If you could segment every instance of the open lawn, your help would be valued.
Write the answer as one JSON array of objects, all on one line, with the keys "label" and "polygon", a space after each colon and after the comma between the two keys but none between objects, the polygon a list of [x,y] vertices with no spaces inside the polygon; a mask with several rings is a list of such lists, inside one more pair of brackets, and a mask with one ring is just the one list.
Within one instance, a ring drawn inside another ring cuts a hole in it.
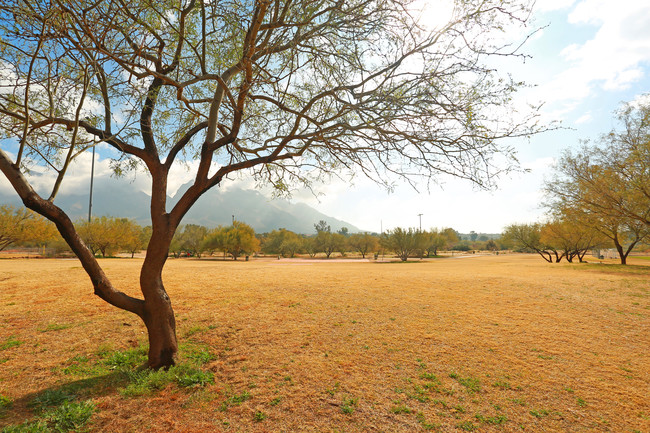
[{"label": "open lawn", "polygon": [[[0,427],[30,422],[26,427],[38,432],[38,419],[60,427],[66,417],[89,418],[89,431],[124,432],[415,432],[419,431],[634,432],[650,433],[650,268],[648,261],[632,259],[630,267],[596,264],[549,264],[533,255],[503,255],[400,263],[258,260],[231,262],[189,259],[168,260],[164,281],[175,306],[183,367],[157,376],[134,370],[142,360],[146,336],[142,323],[131,314],[114,309],[93,295],[89,280],[76,260],[0,260]],[[140,259],[108,259],[100,261],[118,288],[136,295]]]}]

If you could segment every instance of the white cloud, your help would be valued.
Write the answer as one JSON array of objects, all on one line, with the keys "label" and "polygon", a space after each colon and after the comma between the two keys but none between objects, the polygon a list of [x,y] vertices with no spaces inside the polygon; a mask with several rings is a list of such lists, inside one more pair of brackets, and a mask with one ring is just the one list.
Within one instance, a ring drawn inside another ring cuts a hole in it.
[{"label": "white cloud", "polygon": [[535,6],[535,10],[539,12],[549,12],[557,10],[569,9],[575,2],[575,0],[543,0],[537,2]]},{"label": "white cloud", "polygon": [[575,124],[579,124],[577,125],[588,123],[593,120],[591,113],[587,113],[579,117],[575,122]]},{"label": "white cloud", "polygon": [[597,27],[592,38],[582,43],[570,44],[560,51],[560,57],[565,63],[564,69],[538,88],[536,94],[549,102],[560,102],[568,111],[575,102],[579,102],[601,90],[612,91],[624,90],[645,77],[644,67],[650,60],[650,6],[646,0],[628,0],[623,3],[606,0],[584,0],[577,4],[568,16],[568,22],[577,27],[588,25]]}]

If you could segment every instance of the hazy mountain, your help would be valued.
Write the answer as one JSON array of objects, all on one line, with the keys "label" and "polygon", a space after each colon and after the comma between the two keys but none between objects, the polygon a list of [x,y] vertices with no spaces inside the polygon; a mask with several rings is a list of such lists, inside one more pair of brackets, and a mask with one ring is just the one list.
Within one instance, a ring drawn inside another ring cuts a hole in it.
[{"label": "hazy mountain", "polygon": [[[214,188],[202,196],[183,219],[182,224],[192,223],[210,227],[231,224],[233,214],[236,220],[250,224],[259,234],[283,227],[298,233],[310,234],[314,232],[314,224],[321,220],[326,220],[334,232],[345,225],[352,232],[361,231],[356,227],[343,221],[330,217],[303,203],[293,203],[283,199],[270,199],[255,190],[237,188],[232,186],[226,189]],[[93,215],[123,217],[134,219],[141,225],[150,225],[149,209],[150,197],[127,182],[100,182],[95,185],[93,196]],[[88,212],[88,194],[60,194],[54,203],[66,210],[72,219],[87,218]],[[17,206],[22,204],[15,194],[0,193],[0,204],[12,204]],[[189,186],[188,184],[181,187],[173,198],[168,197],[168,210]]]}]

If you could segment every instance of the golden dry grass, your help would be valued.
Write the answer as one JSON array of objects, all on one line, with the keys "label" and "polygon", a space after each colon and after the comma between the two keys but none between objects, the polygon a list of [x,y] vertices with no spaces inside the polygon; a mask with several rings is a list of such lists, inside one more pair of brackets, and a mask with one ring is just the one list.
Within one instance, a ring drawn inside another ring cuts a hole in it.
[{"label": "golden dry grass", "polygon": [[[217,358],[203,367],[215,373],[215,384],[189,391],[172,386],[144,397],[125,397],[108,384],[90,394],[98,409],[90,426],[91,431],[250,432],[363,432],[458,431],[597,432],[650,432],[650,269],[648,261],[632,261],[632,266],[548,264],[534,255],[504,255],[459,259],[440,259],[419,263],[342,263],[264,260],[230,262],[180,259],[167,262],[165,284],[176,308],[179,340],[207,343]],[[0,260],[0,344],[11,339],[24,343],[0,351],[0,393],[15,401],[2,415],[0,425],[15,424],[34,416],[27,404],[39,392],[84,379],[61,372],[76,355],[96,359],[98,347],[127,348],[146,342],[144,328],[135,316],[114,309],[93,295],[88,278],[76,260]],[[108,259],[101,262],[117,287],[136,295],[140,260]],[[240,404],[223,405],[230,398],[248,392],[251,398]]]}]

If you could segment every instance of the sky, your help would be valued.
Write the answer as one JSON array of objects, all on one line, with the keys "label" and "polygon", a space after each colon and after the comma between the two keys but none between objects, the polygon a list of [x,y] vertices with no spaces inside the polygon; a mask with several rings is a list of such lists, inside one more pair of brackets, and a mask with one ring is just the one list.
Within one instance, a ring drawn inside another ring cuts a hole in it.
[{"label": "sky", "polygon": [[527,103],[543,102],[542,115],[545,121],[560,121],[562,129],[544,133],[531,139],[514,143],[522,167],[530,171],[499,180],[497,191],[478,191],[469,183],[447,178],[443,185],[419,192],[404,184],[389,194],[367,180],[357,179],[352,186],[345,182],[335,182],[318,190],[324,195],[316,198],[300,193],[300,198],[324,213],[352,223],[361,228],[376,232],[397,227],[451,227],[460,232],[499,233],[509,224],[532,222],[544,219],[542,186],[550,177],[552,165],[565,149],[578,147],[583,139],[594,140],[616,127],[614,112],[623,102],[636,100],[650,90],[650,3],[646,0],[538,0],[530,28],[543,27],[522,49],[532,57],[522,64],[514,65],[513,76],[534,86],[521,95]]},{"label": "sky", "polygon": [[[301,190],[294,191],[291,201],[306,203],[325,214],[347,222],[361,229],[376,232],[397,227],[451,227],[460,232],[500,233],[507,224],[539,221],[544,217],[541,188],[550,175],[552,165],[564,149],[577,147],[583,139],[594,140],[616,126],[614,112],[622,102],[638,99],[650,90],[650,5],[647,0],[539,0],[528,29],[542,28],[524,46],[523,51],[531,57],[524,62],[509,62],[507,66],[517,80],[525,80],[531,87],[518,96],[517,104],[544,102],[541,116],[545,122],[561,121],[562,128],[535,136],[530,140],[520,140],[508,143],[516,148],[521,167],[529,171],[500,178],[496,191],[479,191],[470,183],[451,178],[441,178],[441,184],[414,190],[410,185],[398,185],[391,193],[366,178],[358,177],[351,181],[335,179],[325,184],[315,186],[316,197],[311,191]],[[88,151],[72,169],[62,187],[61,193],[81,193],[87,189],[91,157]],[[191,179],[191,172],[177,166],[169,181],[170,193]],[[96,177],[108,178],[111,172],[107,158],[96,165]],[[145,173],[129,178],[132,187],[146,190],[148,182]],[[48,182],[48,176],[33,178],[38,191],[40,182]],[[253,188],[254,184],[244,181],[235,181],[240,186]],[[0,178],[0,192],[8,188],[6,181]]]}]

